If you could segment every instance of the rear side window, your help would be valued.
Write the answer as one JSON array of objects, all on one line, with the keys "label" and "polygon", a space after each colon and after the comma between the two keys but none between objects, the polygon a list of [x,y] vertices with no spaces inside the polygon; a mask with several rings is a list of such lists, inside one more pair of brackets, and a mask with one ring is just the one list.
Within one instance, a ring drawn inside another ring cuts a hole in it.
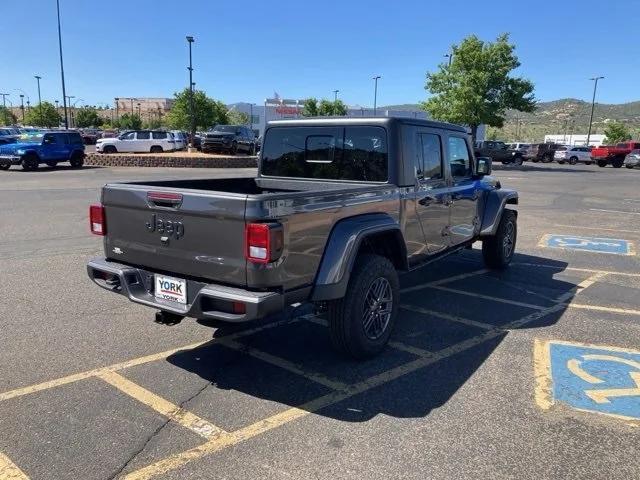
[{"label": "rear side window", "polygon": [[418,167],[416,173],[417,177],[425,180],[438,179],[442,179],[442,157],[440,136],[433,134],[423,133],[417,135]]},{"label": "rear side window", "polygon": [[386,131],[380,127],[355,126],[346,128],[336,127],[276,127],[268,130],[264,142],[262,165],[262,174],[269,176],[312,178],[383,182],[388,179],[388,157]]},{"label": "rear side window", "polygon": [[150,137],[150,133],[152,132],[146,131],[140,131],[138,132],[137,133],[137,137],[135,137],[139,140],[144,140],[152,138]]},{"label": "rear side window", "polygon": [[448,140],[448,151],[449,155],[448,158],[451,174],[454,177],[466,177],[472,175],[471,160],[465,139],[460,137],[450,136]]},{"label": "rear side window", "polygon": [[[155,139],[166,139],[167,137],[167,132],[154,132],[156,131],[150,133],[152,133],[152,138]],[[142,137],[137,137],[140,138]]]},{"label": "rear side window", "polygon": [[74,144],[83,143],[82,138],[79,133],[68,133],[67,135],[68,143],[70,144]]}]

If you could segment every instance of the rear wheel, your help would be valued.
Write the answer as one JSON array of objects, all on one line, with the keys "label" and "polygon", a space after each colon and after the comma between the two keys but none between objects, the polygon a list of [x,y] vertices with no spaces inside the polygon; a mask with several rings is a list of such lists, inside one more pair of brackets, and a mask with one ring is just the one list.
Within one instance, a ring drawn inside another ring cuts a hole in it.
[{"label": "rear wheel", "polygon": [[556,163],[560,164],[564,164],[566,162],[562,160],[560,160]]},{"label": "rear wheel", "polygon": [[517,237],[517,217],[515,211],[504,209],[501,220],[495,235],[485,238],[482,245],[482,251],[485,264],[490,268],[495,269],[504,269],[512,260],[515,249]]},{"label": "rear wheel", "polygon": [[351,275],[346,294],[343,298],[329,302],[327,313],[332,344],[337,350],[357,359],[367,358],[380,353],[387,344],[394,325],[399,303],[399,284],[398,275],[392,263],[387,258],[377,255],[365,254],[359,256]]},{"label": "rear wheel", "polygon": [[549,163],[553,161],[553,155],[549,154],[547,154],[543,156],[542,161],[544,163]]},{"label": "rear wheel", "polygon": [[32,171],[38,169],[39,165],[39,158],[34,154],[26,154],[22,159],[21,163],[23,170],[28,171]]},{"label": "rear wheel", "polygon": [[570,156],[569,163],[571,165],[576,165],[578,161],[578,158],[576,156],[572,156],[571,158]]},{"label": "rear wheel", "polygon": [[237,142],[234,141],[232,144],[231,150],[230,151],[231,155],[236,155],[238,152],[238,146]]},{"label": "rear wheel", "polygon": [[539,159],[537,158],[533,158],[531,161],[534,163],[538,163],[539,161]]},{"label": "rear wheel", "polygon": [[617,157],[612,160],[612,166],[615,168],[620,168],[623,166],[624,162],[624,158],[618,157]]},{"label": "rear wheel", "polygon": [[627,167],[625,168],[632,169],[635,167],[633,165],[624,165]]},{"label": "rear wheel", "polygon": [[594,162],[590,161],[587,161],[586,160],[585,165],[590,165]]},{"label": "rear wheel", "polygon": [[608,162],[605,160],[598,160],[597,163],[598,166],[602,168],[607,166]]},{"label": "rear wheel", "polygon": [[70,162],[71,167],[74,168],[80,168],[82,167],[84,163],[84,159],[83,155],[79,152],[74,152],[71,157]]},{"label": "rear wheel", "polygon": [[155,145],[150,147],[150,153],[161,153],[163,152],[163,148],[161,146]]}]

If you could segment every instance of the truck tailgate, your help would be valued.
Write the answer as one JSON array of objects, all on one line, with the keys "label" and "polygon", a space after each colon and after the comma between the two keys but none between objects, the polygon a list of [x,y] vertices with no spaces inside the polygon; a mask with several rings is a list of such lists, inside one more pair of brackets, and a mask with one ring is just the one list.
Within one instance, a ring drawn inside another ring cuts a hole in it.
[{"label": "truck tailgate", "polygon": [[246,286],[246,263],[244,252],[245,211],[247,195],[193,190],[175,189],[131,184],[105,186],[102,193],[106,226],[105,249],[107,257],[117,261],[145,267],[167,273],[207,279],[226,284],[241,286]]}]

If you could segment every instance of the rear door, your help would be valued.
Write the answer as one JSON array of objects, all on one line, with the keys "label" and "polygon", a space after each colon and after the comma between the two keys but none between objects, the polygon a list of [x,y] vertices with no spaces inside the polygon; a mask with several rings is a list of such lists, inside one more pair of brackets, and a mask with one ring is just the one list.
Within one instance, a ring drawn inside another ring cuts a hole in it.
[{"label": "rear door", "polygon": [[141,131],[136,132],[136,139],[134,142],[134,149],[133,151],[142,153],[143,152],[149,152],[152,144],[151,137],[151,132],[147,130]]},{"label": "rear door", "polygon": [[479,221],[477,213],[478,209],[479,188],[476,181],[473,177],[474,171],[473,159],[466,136],[467,135],[452,132],[447,135],[446,155],[450,179],[450,190],[451,200],[449,234],[450,245],[458,245],[473,238]]},{"label": "rear door", "polygon": [[244,252],[244,235],[246,195],[198,190],[190,190],[140,185],[107,185],[103,190],[102,202],[105,207],[106,225],[105,251],[108,257],[116,261],[137,265],[176,276],[201,278],[225,284],[244,286],[246,282],[246,266]]},{"label": "rear door", "polygon": [[417,156],[419,164],[416,168],[417,182],[416,186],[417,196],[415,205],[429,254],[435,254],[445,249],[449,245],[448,237],[450,193],[447,183],[443,161],[443,139],[437,130],[418,128],[416,135],[416,144]]}]

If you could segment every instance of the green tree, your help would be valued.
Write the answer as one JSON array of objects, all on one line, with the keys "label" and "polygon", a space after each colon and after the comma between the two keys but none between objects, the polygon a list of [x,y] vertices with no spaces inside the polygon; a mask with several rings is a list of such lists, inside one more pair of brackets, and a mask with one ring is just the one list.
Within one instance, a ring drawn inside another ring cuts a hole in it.
[{"label": "green tree", "polygon": [[25,124],[30,125],[50,128],[60,126],[61,118],[54,105],[46,101],[33,107],[28,111],[25,117]]},{"label": "green tree", "polygon": [[[222,102],[212,99],[206,96],[205,92],[197,90],[194,93],[194,106],[196,125],[196,130],[206,130],[217,124],[225,124],[229,123],[227,108]],[[167,125],[174,129],[190,131],[191,127],[190,104],[190,94],[189,89],[185,88],[182,92],[174,94],[175,98],[173,107],[167,115],[166,120]]]},{"label": "green tree", "polygon": [[75,122],[76,126],[80,128],[93,127],[98,127],[102,125],[103,121],[99,116],[95,108],[89,107],[83,107],[76,113]]},{"label": "green tree", "polygon": [[1,106],[0,107],[0,125],[12,125],[16,123],[17,119],[15,115],[8,108]]},{"label": "green tree", "polygon": [[469,126],[475,141],[478,125],[485,124],[494,127],[503,127],[507,109],[531,113],[535,108],[534,85],[528,80],[510,75],[521,64],[514,52],[515,46],[509,43],[509,34],[502,34],[493,42],[483,42],[474,35],[465,38],[460,45],[453,45],[453,59],[450,66],[446,63],[440,63],[438,72],[428,73],[425,87],[433,96],[422,103],[422,107],[436,119]]},{"label": "green tree", "polygon": [[228,123],[234,125],[249,125],[249,117],[246,113],[235,110],[229,110],[227,115],[228,117]]},{"label": "green tree", "polygon": [[143,128],[148,129],[158,129],[163,127],[163,125],[162,121],[157,118],[154,118],[144,122],[143,127]]},{"label": "green tree", "polygon": [[608,122],[604,130],[605,137],[604,142],[606,144],[613,144],[627,140],[631,140],[632,136],[631,131],[623,123],[614,121],[615,122]]},{"label": "green tree", "polygon": [[302,115],[307,117],[326,116],[345,116],[347,113],[347,107],[341,100],[331,101],[324,99],[319,101],[315,98],[312,97],[305,100],[303,106]]},{"label": "green tree", "polygon": [[124,113],[120,118],[118,122],[119,128],[129,130],[136,130],[142,128],[142,120],[140,116],[136,114]]}]

